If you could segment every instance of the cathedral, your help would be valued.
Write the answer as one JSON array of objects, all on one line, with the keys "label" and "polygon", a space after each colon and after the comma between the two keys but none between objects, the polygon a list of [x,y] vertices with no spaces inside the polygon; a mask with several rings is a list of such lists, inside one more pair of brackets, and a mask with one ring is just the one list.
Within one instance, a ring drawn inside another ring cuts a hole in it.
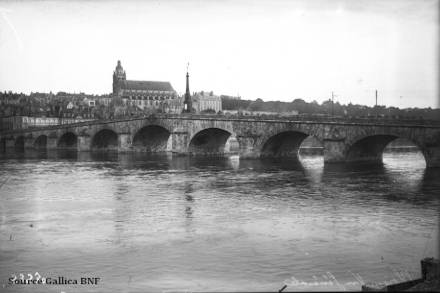
[{"label": "cathedral", "polygon": [[135,106],[143,110],[148,109],[156,110],[163,113],[200,113],[208,110],[212,112],[216,113],[222,110],[222,105],[220,97],[215,95],[211,92],[209,95],[202,92],[192,95],[190,94],[189,85],[189,74],[187,69],[186,78],[186,90],[184,96],[179,96],[170,83],[162,81],[143,81],[127,80],[125,71],[118,59],[117,65],[113,73],[113,96],[121,98],[124,103]]},{"label": "cathedral", "polygon": [[183,106],[176,92],[173,88],[170,82],[156,81],[148,81],[126,80],[126,73],[122,66],[120,61],[118,60],[117,65],[113,74],[113,96],[122,98],[123,101],[128,104],[134,105],[142,109],[148,108],[153,109],[159,109],[163,112],[180,112],[179,105]]}]

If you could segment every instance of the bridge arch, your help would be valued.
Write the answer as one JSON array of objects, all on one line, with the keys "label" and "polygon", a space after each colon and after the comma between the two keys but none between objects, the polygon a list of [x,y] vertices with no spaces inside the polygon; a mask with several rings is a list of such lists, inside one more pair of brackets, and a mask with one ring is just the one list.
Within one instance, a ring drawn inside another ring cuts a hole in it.
[{"label": "bridge arch", "polygon": [[57,143],[57,147],[59,148],[66,149],[77,149],[78,142],[78,138],[76,134],[72,132],[69,131],[62,134]]},{"label": "bridge arch", "polygon": [[385,134],[378,134],[376,135],[372,135],[366,136],[355,141],[353,144],[349,145],[346,151],[346,161],[352,162],[353,161],[362,161],[381,162],[384,149],[391,142],[399,137],[395,135]]},{"label": "bridge arch", "polygon": [[15,139],[14,146],[14,147],[16,151],[24,151],[25,145],[25,137],[23,136],[19,136]]},{"label": "bridge arch", "polygon": [[94,150],[117,150],[118,148],[118,134],[113,130],[106,128],[105,128],[96,132],[92,138],[91,145],[91,149]]},{"label": "bridge arch", "polygon": [[41,150],[42,149],[46,149],[47,147],[47,136],[45,135],[41,135],[37,137],[34,142],[33,145],[34,148],[37,149]]},{"label": "bridge arch", "polygon": [[163,152],[167,150],[167,144],[170,137],[170,131],[166,128],[162,126],[158,125],[151,124],[143,127],[138,130],[134,135],[132,140],[132,144],[133,150],[137,151],[150,152]]},{"label": "bridge arch", "polygon": [[291,129],[292,130],[286,129],[266,136],[262,141],[260,152],[260,157],[292,157],[297,158],[298,156],[300,147],[302,143],[307,137],[312,136],[322,143],[321,139],[315,136],[311,135],[307,132],[303,130]]},{"label": "bridge arch", "polygon": [[414,144],[423,155],[426,163],[428,160],[423,143],[420,143],[418,140],[403,133],[393,132],[384,133],[380,132],[378,133],[372,133],[360,135],[350,139],[346,142],[345,159],[348,162],[372,162],[381,163],[383,158],[383,154],[386,147],[393,141],[399,138],[404,139]]},{"label": "bridge arch", "polygon": [[191,137],[188,148],[188,152],[191,154],[200,155],[221,155],[225,153],[225,145],[228,139],[232,134],[231,132],[220,128],[211,127],[213,128],[206,128],[202,130],[197,132]]}]

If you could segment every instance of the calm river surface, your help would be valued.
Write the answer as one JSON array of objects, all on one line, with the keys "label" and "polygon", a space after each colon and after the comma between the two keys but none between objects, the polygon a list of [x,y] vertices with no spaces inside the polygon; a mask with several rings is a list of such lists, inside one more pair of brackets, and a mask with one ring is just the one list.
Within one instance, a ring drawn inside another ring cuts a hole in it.
[{"label": "calm river surface", "polygon": [[[440,198],[440,169],[426,169],[422,155],[417,152],[385,153],[383,166],[324,167],[322,156],[303,156],[300,161],[240,160],[236,157],[217,159],[161,156],[76,153],[57,153],[7,154],[0,155],[0,180],[5,183],[0,190],[0,292],[79,292],[202,291],[277,291],[286,284],[288,290],[359,290],[361,281],[391,282],[420,276],[420,260],[427,255],[437,257]],[[99,285],[8,285],[9,276],[36,272],[45,277],[78,279],[82,277],[100,277]]]}]

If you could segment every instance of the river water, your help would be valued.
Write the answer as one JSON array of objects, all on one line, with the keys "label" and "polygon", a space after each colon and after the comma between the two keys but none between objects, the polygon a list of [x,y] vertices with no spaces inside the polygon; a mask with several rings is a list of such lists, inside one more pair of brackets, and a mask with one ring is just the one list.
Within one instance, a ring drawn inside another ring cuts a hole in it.
[{"label": "river water", "polygon": [[[287,284],[286,291],[303,290],[359,290],[363,282],[395,282],[420,276],[420,260],[426,256],[438,257],[438,235],[440,200],[440,169],[426,169],[422,155],[418,152],[385,153],[382,166],[324,166],[322,156],[301,156],[300,161],[240,160],[236,157],[218,159],[161,156],[54,152],[50,153],[4,154],[0,157],[0,180],[4,183],[0,190],[0,292],[119,292],[172,291],[276,291]],[[100,277],[99,285],[8,285],[9,276],[37,272],[44,277],[78,279],[82,277]]]}]

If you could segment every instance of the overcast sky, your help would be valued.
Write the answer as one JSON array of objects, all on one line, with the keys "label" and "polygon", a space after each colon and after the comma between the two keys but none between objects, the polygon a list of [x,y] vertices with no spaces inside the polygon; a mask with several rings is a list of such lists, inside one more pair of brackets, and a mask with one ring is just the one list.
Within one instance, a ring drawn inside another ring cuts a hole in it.
[{"label": "overcast sky", "polygon": [[129,79],[169,81],[178,92],[185,92],[186,62],[190,63],[190,91],[212,90],[217,94],[239,95],[245,99],[254,99],[291,101],[296,98],[321,102],[331,97],[331,91],[335,92],[337,102],[373,105],[375,88],[379,90],[379,104],[407,107],[439,107],[438,88],[439,40],[439,1],[423,0],[388,1],[356,0],[338,1],[301,1],[10,1],[0,1],[0,91],[9,90],[28,93],[32,91],[47,92],[65,91],[104,94],[112,91],[112,73],[119,58]]}]

